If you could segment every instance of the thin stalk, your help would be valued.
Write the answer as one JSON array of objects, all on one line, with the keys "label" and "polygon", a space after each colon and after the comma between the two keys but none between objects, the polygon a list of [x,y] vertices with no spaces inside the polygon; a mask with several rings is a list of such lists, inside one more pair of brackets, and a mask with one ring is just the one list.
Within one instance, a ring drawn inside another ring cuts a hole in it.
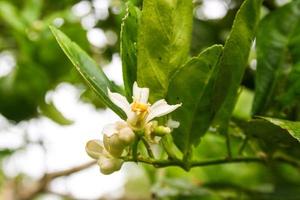
[{"label": "thin stalk", "polygon": [[[267,163],[265,159],[258,157],[246,157],[242,158],[231,158],[233,159],[229,160],[226,158],[213,160],[205,161],[192,161],[188,164],[192,167],[201,167],[215,165],[225,164],[242,163],[256,163],[265,164]],[[152,165],[157,168],[161,168],[173,166],[176,166],[184,168],[185,164],[183,161],[179,160],[159,160],[148,158],[140,157],[140,155],[137,159],[137,161],[143,163]],[[289,164],[295,167],[296,168],[300,169],[300,163],[287,159],[283,157],[276,157],[272,160],[279,162]],[[124,161],[129,162],[135,162],[135,159],[128,157],[123,157]]]},{"label": "thin stalk", "polygon": [[154,158],[154,155],[150,145],[149,144],[145,139],[145,138],[142,137],[141,139],[145,147],[150,158]]},{"label": "thin stalk", "polygon": [[231,159],[232,157],[231,147],[231,143],[229,134],[228,130],[228,126],[224,127],[223,126],[220,130],[220,132],[223,136],[224,134],[226,138],[226,142],[227,156],[228,158],[226,159]]}]

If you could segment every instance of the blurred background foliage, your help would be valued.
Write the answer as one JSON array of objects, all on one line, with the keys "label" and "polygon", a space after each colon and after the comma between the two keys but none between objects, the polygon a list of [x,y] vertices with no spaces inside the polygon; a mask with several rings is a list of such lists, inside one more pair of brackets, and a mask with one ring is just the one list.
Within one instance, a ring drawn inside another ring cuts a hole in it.
[{"label": "blurred background foliage", "polygon": [[[103,108],[102,104],[98,101],[96,95],[87,88],[57,44],[48,27],[49,24],[57,26],[91,55],[102,66],[110,63],[114,55],[119,53],[119,36],[121,21],[125,13],[125,1],[119,0],[104,1],[100,0],[89,1],[67,0],[0,0],[0,113],[15,126],[20,122],[41,116],[45,116],[62,125],[69,125],[73,122],[62,115],[50,98],[47,98],[47,92],[54,90],[61,82],[69,82],[82,90],[82,100],[91,103],[97,108]],[[132,177],[125,186],[124,199],[226,199],[300,199],[300,171],[286,164],[276,165],[268,162],[268,168],[260,164],[240,164],[218,165],[212,167],[196,168],[188,172],[178,168],[172,168],[156,170],[148,166],[144,166],[145,173]],[[230,30],[235,15],[243,0],[194,0],[194,20],[191,55],[197,55],[205,48],[217,43],[223,45]],[[299,100],[295,100],[299,95],[299,65],[298,63],[291,74],[283,70],[282,75],[286,81],[276,89],[276,97],[265,107],[264,114],[279,115],[291,120],[299,120]],[[239,125],[241,120],[249,119],[255,88],[256,54],[254,47],[249,60],[249,65],[244,76],[242,89],[234,113],[234,117]],[[225,142],[222,136],[211,130],[202,140],[200,146],[195,150],[198,159],[212,159],[226,156]],[[237,125],[232,124],[231,128],[233,155],[252,155],[256,153],[263,157],[270,147],[262,148],[253,140],[242,152],[240,146],[247,136],[241,130]],[[265,0],[262,9],[263,16],[276,11],[284,4],[290,2],[281,0]],[[0,149],[0,161],[18,151],[20,149]],[[219,7],[209,13],[204,9],[209,5],[208,1],[216,2]],[[4,185],[6,178],[5,174],[0,167],[0,188]],[[142,7],[142,0],[131,0],[138,7]],[[266,28],[272,29],[277,26],[276,22]],[[72,197],[62,196],[61,199],[76,199]],[[275,102],[278,107],[270,106]],[[46,193],[42,189],[38,194]],[[97,42],[103,38],[104,42]],[[29,198],[36,198],[37,194]],[[22,179],[21,175],[16,180]]]}]

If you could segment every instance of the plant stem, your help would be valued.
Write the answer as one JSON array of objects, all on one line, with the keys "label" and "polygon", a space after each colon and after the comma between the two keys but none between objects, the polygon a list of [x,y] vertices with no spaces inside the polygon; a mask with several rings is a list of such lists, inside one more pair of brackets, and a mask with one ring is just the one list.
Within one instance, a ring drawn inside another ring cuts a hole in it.
[{"label": "plant stem", "polygon": [[221,127],[220,132],[222,135],[225,135],[226,139],[227,157],[229,157],[226,159],[230,159],[232,158],[231,145],[230,138],[228,130],[228,125],[224,126],[226,127]]},{"label": "plant stem", "polygon": [[138,158],[137,160],[138,154],[138,147],[139,139],[137,139],[134,143],[132,149],[132,156],[134,161],[137,162],[138,162]]},{"label": "plant stem", "polygon": [[142,137],[141,139],[143,143],[146,148],[148,154],[150,158],[154,158],[154,155],[151,148],[149,144],[145,139],[145,138]]},{"label": "plant stem", "polygon": [[[262,158],[258,157],[245,157],[243,158],[233,158],[229,160],[228,159],[228,158],[219,159],[206,161],[192,161],[189,163],[191,167],[201,167],[215,165],[225,164],[242,163],[257,163],[266,164],[266,160]],[[183,161],[179,160],[157,160],[149,158],[139,157],[137,159],[138,162],[149,164],[152,165],[157,168],[162,168],[172,166],[176,166],[184,168],[186,164]],[[273,158],[274,162],[275,161],[284,163],[289,164],[297,168],[300,168],[300,163],[286,159],[282,157]],[[131,162],[135,162],[136,160],[132,158],[125,157],[123,161]]]},{"label": "plant stem", "polygon": [[232,159],[231,144],[229,134],[227,130],[226,129],[225,135],[226,133],[226,148],[227,146],[228,159]]}]

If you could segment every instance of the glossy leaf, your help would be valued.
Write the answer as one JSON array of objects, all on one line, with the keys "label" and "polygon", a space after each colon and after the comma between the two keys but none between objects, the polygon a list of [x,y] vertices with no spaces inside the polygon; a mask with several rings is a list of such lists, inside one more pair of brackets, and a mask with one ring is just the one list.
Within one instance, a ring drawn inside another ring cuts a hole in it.
[{"label": "glossy leaf", "polygon": [[143,9],[141,15],[141,19],[139,28],[137,52],[138,57],[137,78],[139,85],[149,87],[151,91],[150,102],[165,97],[167,92],[170,77],[187,59],[190,47],[191,40],[192,20],[192,0],[179,0],[175,1],[165,0],[143,0]]},{"label": "glossy leaf", "polygon": [[209,126],[213,115],[211,108],[212,104],[212,96],[213,82],[216,70],[215,68],[222,51],[222,46],[216,45],[204,50],[200,55],[189,60],[174,76],[170,84],[168,98],[171,103],[182,103],[182,106],[175,111],[171,117],[180,122],[180,126],[172,132],[176,144],[186,155],[192,144],[197,144],[201,136],[205,133]]},{"label": "glossy leaf", "polygon": [[219,63],[219,71],[216,80],[214,92],[214,111],[218,113],[217,118],[223,125],[227,125],[234,109],[240,85],[246,66],[247,66],[249,54],[253,40],[255,36],[255,32],[260,18],[261,0],[246,0],[241,6],[235,18],[232,28],[231,32],[225,44],[223,53]]},{"label": "glossy leaf", "polygon": [[81,75],[87,82],[90,87],[97,93],[103,103],[110,108],[117,114],[122,118],[125,119],[126,115],[123,111],[110,101],[107,94],[107,90],[109,87],[112,91],[114,88],[112,84],[106,76],[102,70],[95,62],[92,58],[89,57],[87,53],[80,48],[77,44],[73,42],[62,32],[56,28],[50,25],[50,28],[57,41],[65,53],[71,61]]},{"label": "glossy leaf", "polygon": [[140,10],[130,3],[128,3],[127,6],[127,12],[125,16],[122,21],[121,30],[121,43],[120,50],[121,48],[122,67],[124,84],[127,98],[130,100],[132,96],[132,88],[133,84],[137,79],[137,41],[138,27],[138,23],[140,12]]},{"label": "glossy leaf", "polygon": [[289,50],[289,46],[294,43],[294,47],[292,51],[292,56],[297,58],[299,61],[300,52],[299,43],[300,45],[299,38],[300,30],[298,27],[300,26],[299,22],[300,12],[300,0],[295,0],[288,4],[271,13],[264,18],[260,24],[258,33],[257,34],[257,61],[256,86],[255,97],[252,110],[253,114],[259,114],[264,112],[270,102],[277,81],[280,75],[286,66],[286,60]]}]

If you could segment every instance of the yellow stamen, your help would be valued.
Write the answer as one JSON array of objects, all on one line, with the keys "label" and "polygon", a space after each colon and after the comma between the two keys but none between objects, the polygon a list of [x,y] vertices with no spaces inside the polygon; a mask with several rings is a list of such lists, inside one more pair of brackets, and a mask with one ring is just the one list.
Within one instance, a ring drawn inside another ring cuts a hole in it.
[{"label": "yellow stamen", "polygon": [[139,103],[141,102],[134,101],[131,106],[132,111],[134,112],[138,112],[142,113],[144,112],[148,112],[149,104]]}]

